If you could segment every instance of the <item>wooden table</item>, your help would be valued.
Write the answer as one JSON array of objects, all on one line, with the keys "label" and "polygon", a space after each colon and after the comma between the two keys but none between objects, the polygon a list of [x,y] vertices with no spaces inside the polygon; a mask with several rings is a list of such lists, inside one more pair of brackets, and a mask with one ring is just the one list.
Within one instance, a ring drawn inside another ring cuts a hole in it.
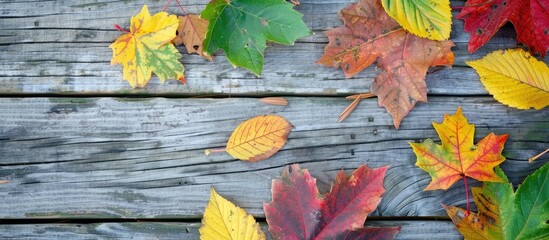
[{"label": "wooden table", "polygon": [[[375,99],[365,99],[345,122],[337,123],[337,116],[349,103],[343,96],[368,92],[377,70],[372,66],[352,79],[345,79],[341,71],[315,64],[328,41],[322,31],[342,25],[336,13],[352,0],[303,0],[297,10],[304,14],[304,20],[316,34],[299,40],[294,46],[269,45],[265,53],[265,67],[260,79],[243,69],[234,69],[220,53],[213,63],[185,53],[182,61],[186,68],[187,86],[173,80],[162,85],[155,76],[145,89],[132,89],[122,78],[121,66],[110,66],[112,51],[108,47],[121,33],[113,29],[113,23],[128,27],[130,16],[138,13],[145,2],[152,12],[160,11],[166,1],[115,1],[96,0],[20,1],[0,0],[0,238],[28,239],[197,239],[200,220],[212,185],[221,194],[254,215],[266,227],[261,203],[270,201],[270,180],[279,177],[284,167],[297,162],[317,178],[321,192],[327,191],[338,169],[350,171],[363,163],[375,167],[391,164],[385,180],[386,193],[378,208],[367,220],[367,225],[404,226],[397,239],[461,239],[439,203],[465,206],[465,194],[461,181],[447,191],[421,191],[430,181],[429,175],[413,165],[416,159],[407,142],[429,138],[440,141],[430,123],[442,121],[444,113],[452,113],[461,105],[468,120],[476,125],[476,141],[491,132],[511,134],[503,152],[508,160],[501,165],[514,184],[518,184],[529,174],[549,160],[547,155],[530,164],[527,159],[547,148],[549,140],[549,110],[521,111],[500,104],[487,94],[474,70],[465,65],[465,61],[479,58],[494,50],[516,47],[513,26],[507,25],[488,43],[473,55],[466,52],[469,35],[463,32],[463,21],[454,20],[452,36],[456,58],[453,68],[432,68],[427,77],[429,103],[421,103],[404,119],[398,131],[393,127],[391,118]],[[223,147],[236,126],[249,117],[272,113],[285,117],[296,126],[284,148],[272,158],[254,164],[235,160],[227,154],[205,156],[204,149]],[[284,96],[290,101],[288,106],[263,105],[258,99],[266,96]],[[187,12],[199,13],[207,1],[183,0]],[[180,13],[174,3],[168,12]],[[464,1],[452,1],[452,5],[462,6]]]}]

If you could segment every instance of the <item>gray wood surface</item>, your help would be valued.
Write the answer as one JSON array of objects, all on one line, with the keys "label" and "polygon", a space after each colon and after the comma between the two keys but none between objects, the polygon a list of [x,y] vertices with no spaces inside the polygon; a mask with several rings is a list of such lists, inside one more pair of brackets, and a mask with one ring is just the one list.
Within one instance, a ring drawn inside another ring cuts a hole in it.
[{"label": "gray wood surface", "polygon": [[[431,68],[427,78],[429,103],[420,103],[402,123],[398,131],[394,129],[390,116],[378,106],[375,98],[362,101],[356,111],[343,123],[337,123],[337,116],[350,102],[340,96],[368,92],[378,70],[373,66],[351,79],[345,79],[342,70],[315,65],[328,40],[322,32],[341,25],[336,12],[355,0],[302,0],[297,9],[315,34],[298,40],[294,46],[270,44],[265,53],[264,72],[259,78],[243,69],[234,69],[220,53],[213,63],[185,53],[184,47],[178,47],[183,54],[188,86],[171,80],[161,85],[155,76],[145,89],[132,89],[122,78],[122,66],[110,66],[112,50],[107,47],[122,33],[113,29],[114,23],[127,28],[131,16],[137,14],[145,2],[153,13],[161,10],[166,1],[88,0],[59,0],[45,1],[23,0],[0,0],[0,203],[0,239],[197,239],[200,219],[208,199],[210,186],[215,186],[219,193],[257,217],[264,217],[261,203],[270,201],[270,181],[280,176],[282,169],[292,163],[298,163],[316,178],[321,192],[327,192],[338,170],[351,171],[363,163],[373,167],[391,165],[385,180],[386,193],[377,210],[371,214],[380,220],[368,221],[367,225],[404,226],[397,239],[462,239],[448,218],[439,203],[465,206],[463,183],[459,182],[447,191],[421,191],[430,181],[428,174],[414,166],[415,157],[407,142],[429,139],[440,141],[430,123],[442,121],[444,113],[453,113],[459,105],[471,123],[477,125],[476,142],[490,132],[511,134],[503,152],[508,160],[501,166],[514,184],[518,184],[529,174],[549,160],[549,154],[530,164],[527,159],[549,147],[549,110],[521,111],[501,105],[488,95],[474,71],[464,61],[480,58],[493,50],[516,47],[514,28],[508,24],[495,35],[492,40],[472,55],[466,51],[469,35],[463,31],[463,22],[453,19],[451,39],[457,44],[453,49],[456,59],[452,68]],[[270,159],[255,163],[234,160],[226,153],[205,156],[204,149],[223,147],[236,126],[248,118],[262,114],[278,114],[284,116],[295,126],[285,147]],[[289,96],[289,106],[266,105],[258,101],[259,96]],[[208,1],[201,0],[180,1],[189,13],[199,13]],[[160,219],[173,222],[115,222],[119,218]],[[13,224],[11,222],[41,220],[45,224]],[[91,224],[61,223],[75,220],[101,222]],[[167,12],[182,14],[173,2]],[[465,1],[451,0],[452,6],[461,6]],[[123,98],[131,96],[149,96],[153,98]]]},{"label": "gray wood surface", "polygon": [[[351,0],[303,0],[297,10],[304,14],[304,20],[316,34],[302,39],[293,46],[272,45],[266,50],[264,72],[260,78],[242,69],[234,69],[223,56],[218,56],[214,62],[208,62],[195,55],[185,54],[181,60],[186,67],[186,74],[189,85],[185,86],[176,81],[170,81],[162,85],[155,76],[145,89],[132,89],[122,78],[122,66],[110,66],[112,51],[107,46],[123,33],[113,29],[113,23],[128,27],[130,17],[139,12],[143,3],[148,4],[151,12],[160,12],[166,1],[99,1],[95,0],[75,1],[0,1],[0,69],[0,92],[5,94],[34,93],[83,94],[169,94],[173,96],[222,94],[227,95],[347,95],[353,93],[368,92],[377,70],[373,66],[349,80],[345,79],[341,70],[322,66],[314,63],[322,54],[327,41],[322,31],[342,25],[336,13],[348,4]],[[514,32],[511,26],[506,26],[487,44],[472,56],[465,50],[469,35],[463,31],[463,22],[454,19],[451,39],[456,43],[454,50],[456,60],[453,68],[437,68],[427,76],[428,89],[431,94],[464,95],[487,94],[473,69],[466,67],[464,61],[479,58],[494,50],[515,47]],[[190,0],[183,3],[188,12],[198,13],[204,8],[206,1]],[[182,14],[173,3],[168,12]],[[463,5],[462,1],[452,1],[452,5]],[[180,47],[181,52],[185,52],[184,47]]]},{"label": "gray wood surface", "polygon": [[[5,239],[99,239],[137,239],[188,240],[199,239],[199,233],[200,223],[162,223],[140,222],[138,223],[107,223],[85,224],[42,224],[20,225],[0,225],[0,238]],[[366,226],[402,226],[401,231],[397,236],[396,240],[416,240],[420,239],[443,240],[462,239],[461,235],[457,231],[454,226],[450,221],[367,221]],[[272,239],[267,229],[266,225],[262,222],[262,229],[268,237],[268,239]]]},{"label": "gray wood surface", "polygon": [[[327,191],[338,169],[351,170],[364,163],[372,167],[391,165],[385,180],[387,192],[374,216],[445,216],[440,203],[462,205],[466,202],[461,181],[447,191],[421,191],[431,179],[427,174],[415,166],[415,157],[407,142],[430,138],[440,141],[431,125],[432,120],[441,123],[444,113],[454,113],[458,106],[462,106],[465,116],[477,126],[476,135],[477,141],[490,132],[511,134],[503,152],[508,159],[502,166],[515,184],[549,159],[547,155],[532,164],[527,162],[528,158],[547,148],[549,132],[549,111],[524,111],[514,110],[497,103],[490,97],[432,97],[428,104],[420,104],[403,122],[399,130],[394,130],[390,116],[381,108],[377,107],[377,99],[365,99],[345,123],[337,123],[337,114],[350,102],[341,98],[299,98],[289,98],[289,106],[266,105],[253,98],[209,99],[171,99],[157,98],[135,99],[95,98],[76,99],[62,98],[20,98],[0,99],[0,156],[0,179],[12,182],[0,185],[1,218],[39,217],[62,218],[116,218],[120,217],[163,218],[199,218],[208,199],[210,185],[214,186],[220,193],[256,216],[263,216],[262,203],[270,200],[271,179],[279,176],[284,166],[293,163],[299,163],[316,177],[322,191]],[[234,160],[227,154],[204,155],[204,149],[223,147],[234,129],[239,123],[254,116],[269,113],[285,116],[295,127],[285,147],[271,159],[255,163]]]}]

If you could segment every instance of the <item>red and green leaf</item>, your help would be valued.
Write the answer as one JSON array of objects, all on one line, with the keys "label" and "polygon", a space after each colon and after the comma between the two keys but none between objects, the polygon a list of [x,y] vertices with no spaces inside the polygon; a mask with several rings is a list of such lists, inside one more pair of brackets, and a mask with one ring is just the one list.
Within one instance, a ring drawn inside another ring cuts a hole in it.
[{"label": "red and green leaf", "polygon": [[475,145],[474,142],[474,133],[475,129],[473,124],[468,124],[468,120],[464,117],[460,106],[454,115],[445,114],[443,124],[433,123],[434,127],[441,139],[443,145],[439,145],[428,139],[421,143],[410,143],[417,157],[416,165],[430,174],[432,181],[424,190],[447,189],[461,178],[465,176],[481,181],[500,182],[504,180],[495,174],[494,168],[506,159],[501,154],[508,135],[497,135],[491,133]]}]

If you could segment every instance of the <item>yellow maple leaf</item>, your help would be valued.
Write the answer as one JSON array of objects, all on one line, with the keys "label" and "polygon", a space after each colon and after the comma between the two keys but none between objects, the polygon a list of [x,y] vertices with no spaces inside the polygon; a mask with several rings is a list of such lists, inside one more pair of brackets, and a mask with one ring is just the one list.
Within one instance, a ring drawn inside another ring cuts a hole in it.
[{"label": "yellow maple leaf", "polygon": [[481,59],[465,62],[475,69],[479,75],[481,81],[489,93],[493,95],[496,100],[506,105],[520,109],[528,109],[532,107],[539,110],[549,105],[549,68],[547,65],[533,57],[527,52],[521,49],[512,49],[508,50],[499,50],[491,53]]},{"label": "yellow maple leaf", "polygon": [[130,32],[120,37],[112,44],[109,47],[113,49],[113,57],[110,64],[121,64],[124,66],[123,73],[123,78],[129,82],[132,87],[143,87],[147,84],[151,77],[153,71],[163,83],[167,79],[177,79],[184,82],[184,68],[178,59],[182,57],[171,42],[174,37],[180,21],[175,15],[169,15],[165,12],[161,12],[151,16],[146,5],[144,5],[140,13],[131,18]]},{"label": "yellow maple leaf", "polygon": [[247,214],[242,208],[238,207],[218,194],[212,186],[211,191],[210,199],[205,211],[202,221],[202,225],[199,231],[201,240],[230,240],[234,239],[257,240],[267,239],[264,233],[260,228],[259,225],[252,216]]},{"label": "yellow maple leaf", "polygon": [[257,116],[242,123],[235,129],[228,142],[225,150],[232,156],[239,159],[249,161],[257,161],[266,159],[273,155],[284,146],[287,140],[287,137],[293,127],[287,120],[282,117],[274,115],[268,115],[264,116]]}]

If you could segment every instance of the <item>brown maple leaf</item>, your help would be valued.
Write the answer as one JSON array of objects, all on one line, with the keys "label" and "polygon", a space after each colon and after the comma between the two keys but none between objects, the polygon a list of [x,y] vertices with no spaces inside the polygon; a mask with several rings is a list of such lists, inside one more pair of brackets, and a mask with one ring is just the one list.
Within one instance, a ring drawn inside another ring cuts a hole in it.
[{"label": "brown maple leaf", "polygon": [[450,49],[454,45],[452,41],[437,41],[421,38],[409,33],[387,14],[378,0],[360,0],[357,4],[352,4],[340,11],[339,15],[345,26],[326,31],[329,41],[324,54],[316,63],[332,67],[340,67],[348,79],[378,60],[376,65],[383,70],[376,78],[371,88],[371,92],[378,96],[378,104],[386,108],[393,118],[394,125],[398,128],[402,120],[415,105],[417,101],[427,102],[425,76],[429,67],[440,65],[451,66],[454,60],[454,56]]},{"label": "brown maple leaf", "polygon": [[206,54],[203,50],[203,46],[202,43],[206,35],[207,30],[208,26],[208,21],[199,17],[199,15],[193,14],[189,14],[187,15],[178,17],[180,23],[177,31],[177,35],[173,41],[175,45],[179,45],[184,44],[186,48],[188,53],[196,53],[205,58],[211,61],[213,60],[211,55]]}]

